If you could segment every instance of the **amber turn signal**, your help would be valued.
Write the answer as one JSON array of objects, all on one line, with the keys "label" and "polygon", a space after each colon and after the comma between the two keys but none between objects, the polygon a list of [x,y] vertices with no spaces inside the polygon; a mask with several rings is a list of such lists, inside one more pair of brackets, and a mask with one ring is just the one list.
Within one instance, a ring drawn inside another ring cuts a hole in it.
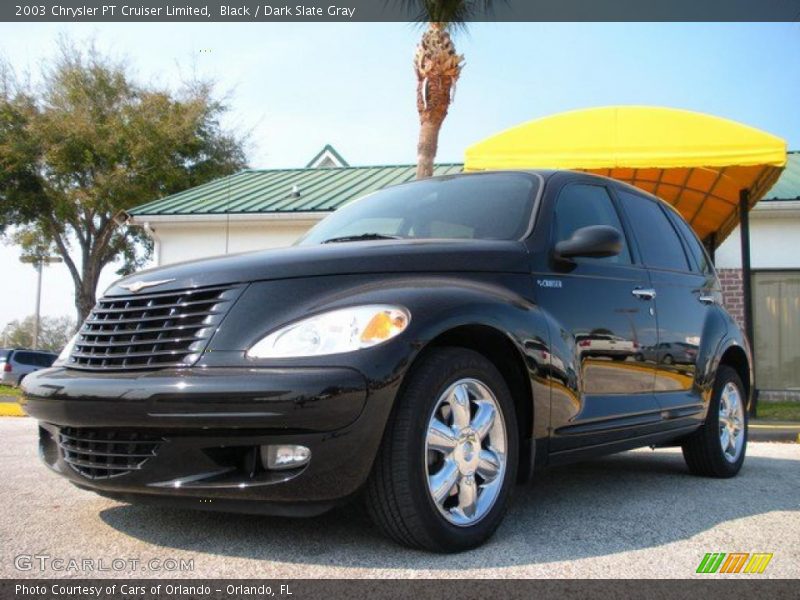
[{"label": "amber turn signal", "polygon": [[378,343],[389,339],[402,332],[408,326],[408,317],[404,312],[393,309],[387,309],[375,314],[368,323],[361,334],[361,341],[370,344]]}]

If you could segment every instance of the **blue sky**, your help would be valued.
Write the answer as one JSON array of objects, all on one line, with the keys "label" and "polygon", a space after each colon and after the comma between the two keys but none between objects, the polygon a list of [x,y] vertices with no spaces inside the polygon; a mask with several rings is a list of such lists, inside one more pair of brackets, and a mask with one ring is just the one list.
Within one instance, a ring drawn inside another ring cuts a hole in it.
[{"label": "blue sky", "polygon": [[[208,24],[0,24],[0,52],[18,71],[36,71],[40,62],[53,53],[59,33],[79,40],[94,37],[100,49],[128,59],[140,78],[172,86],[194,74],[218,80],[220,90],[229,92],[231,111],[226,124],[253,134],[249,156],[252,167],[301,167],[326,143],[332,143],[351,164],[413,163],[415,159],[417,122],[411,61],[420,30],[409,24]],[[540,116],[576,108],[614,104],[654,104],[696,110],[734,119],[783,137],[791,148],[800,149],[800,24],[593,24],[482,23],[455,37],[458,49],[467,61],[451,111],[442,131],[438,160],[450,162],[462,161],[464,147],[502,129]],[[18,265],[16,248],[0,247],[3,270],[20,283],[18,298],[0,298],[0,324],[28,313],[34,294],[33,269]],[[64,267],[51,267],[46,278],[43,305],[45,314],[72,314],[69,277]]]}]

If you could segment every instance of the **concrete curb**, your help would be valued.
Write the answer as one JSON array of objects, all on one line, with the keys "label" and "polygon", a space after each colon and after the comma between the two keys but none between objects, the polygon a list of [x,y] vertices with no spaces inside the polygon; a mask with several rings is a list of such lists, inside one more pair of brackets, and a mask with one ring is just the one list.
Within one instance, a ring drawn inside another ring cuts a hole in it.
[{"label": "concrete curb", "polygon": [[0,416],[13,416],[11,417],[25,416],[25,414],[18,402],[12,397],[0,396]]},{"label": "concrete curb", "polygon": [[750,423],[748,428],[749,438],[752,441],[792,442],[800,443],[800,423],[773,421],[756,421]]}]

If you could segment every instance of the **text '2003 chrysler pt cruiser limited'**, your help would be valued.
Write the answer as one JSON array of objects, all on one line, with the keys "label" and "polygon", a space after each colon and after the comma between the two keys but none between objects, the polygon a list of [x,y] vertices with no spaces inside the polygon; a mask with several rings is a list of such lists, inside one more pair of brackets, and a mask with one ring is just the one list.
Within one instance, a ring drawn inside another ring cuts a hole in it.
[{"label": "text '2003 chrysler pt cruiser limited'", "polygon": [[[461,551],[485,541],[500,524],[515,483],[526,480],[535,468],[647,445],[680,445],[691,473],[725,478],[737,474],[745,457],[751,375],[749,349],[739,328],[720,305],[720,285],[706,252],[686,222],[666,203],[617,181],[577,172],[485,172],[437,178],[390,187],[346,206],[321,222],[293,248],[222,257],[159,268],[121,280],[108,290],[53,368],[30,375],[24,382],[26,410],[40,422],[40,454],[47,465],[80,487],[123,501],[161,501],[183,506],[287,515],[313,515],[361,494],[379,527],[400,543],[438,551]],[[667,350],[680,344],[683,360],[667,360]]]}]

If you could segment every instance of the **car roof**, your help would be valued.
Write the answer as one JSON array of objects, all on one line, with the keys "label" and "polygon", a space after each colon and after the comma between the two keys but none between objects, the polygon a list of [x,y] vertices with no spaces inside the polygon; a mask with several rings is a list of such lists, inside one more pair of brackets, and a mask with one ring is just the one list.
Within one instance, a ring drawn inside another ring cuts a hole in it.
[{"label": "car roof", "polygon": [[[642,189],[614,178],[582,171],[563,169],[504,169],[502,170],[485,170],[447,174],[428,178],[434,180],[445,180],[472,177],[493,174],[516,174],[531,175],[540,177],[545,181],[554,178],[568,178],[572,175],[576,178],[594,180],[600,183],[611,185],[666,203],[665,201]],[[420,180],[413,180],[400,185],[413,184]]]},{"label": "car roof", "polygon": [[[482,175],[508,173],[513,173],[539,176],[546,181],[555,177],[562,177],[567,178],[571,176],[582,179],[596,180],[598,183],[602,183],[624,189],[643,196],[668,204],[662,199],[642,189],[625,182],[609,177],[593,173],[582,171],[563,169],[505,169],[501,170],[487,170],[456,173],[436,176],[428,179],[444,180],[478,176]],[[412,184],[419,180],[406,182]]]},{"label": "car roof", "polygon": [[663,199],[645,190],[614,178],[587,172],[567,169],[510,169],[506,170],[489,170],[460,173],[438,176],[432,179],[444,179],[466,177],[483,174],[500,173],[516,173],[540,176],[546,183],[549,179],[574,176],[578,180],[595,180],[600,183],[624,190],[637,195],[648,198],[661,204],[668,208],[676,215],[683,219],[683,217],[675,207]]},{"label": "car roof", "polygon": [[622,181],[609,177],[583,171],[564,169],[505,169],[501,170],[488,170],[454,173],[427,178],[423,180],[414,180],[398,184],[400,186],[413,185],[421,181],[434,180],[446,180],[479,176],[484,175],[505,173],[514,174],[520,174],[540,178],[544,184],[553,179],[563,178],[567,179],[572,176],[581,181],[591,180],[647,198],[656,202],[671,210],[673,214],[681,219],[685,220],[679,211],[667,201],[647,191]]}]

